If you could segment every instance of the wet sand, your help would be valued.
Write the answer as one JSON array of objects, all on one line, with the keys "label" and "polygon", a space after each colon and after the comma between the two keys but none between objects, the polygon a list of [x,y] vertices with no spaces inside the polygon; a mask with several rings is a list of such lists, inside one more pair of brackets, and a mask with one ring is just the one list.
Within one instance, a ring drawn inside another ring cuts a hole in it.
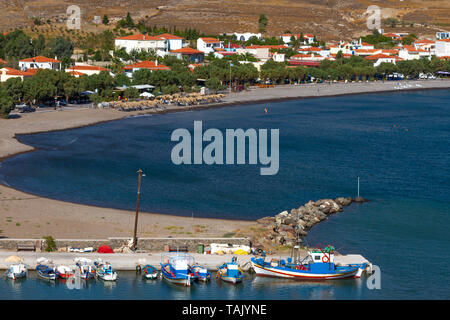
[{"label": "wet sand", "polygon": [[[89,206],[64,202],[30,195],[0,184],[0,237],[21,238],[38,238],[48,235],[58,238],[98,238],[133,235],[135,210],[129,211]],[[175,112],[190,109],[201,109],[270,101],[374,92],[417,90],[443,88],[450,89],[450,80],[429,80],[425,81],[389,82],[315,84],[279,86],[265,89],[253,88],[245,92],[228,94],[222,103],[192,107],[182,107],[168,106],[164,112]],[[86,108],[77,108],[72,110],[40,112],[24,114],[12,119],[0,119],[0,160],[19,153],[32,151],[33,147],[22,144],[14,137],[18,134],[26,134],[80,127],[102,122],[116,120],[129,116],[147,113],[161,113],[155,110],[145,111],[122,112],[108,109],[103,110]],[[142,212],[139,216],[139,226],[138,235],[142,237],[209,237],[221,237],[228,233],[238,233],[254,226],[255,222],[217,219],[193,218]]]}]

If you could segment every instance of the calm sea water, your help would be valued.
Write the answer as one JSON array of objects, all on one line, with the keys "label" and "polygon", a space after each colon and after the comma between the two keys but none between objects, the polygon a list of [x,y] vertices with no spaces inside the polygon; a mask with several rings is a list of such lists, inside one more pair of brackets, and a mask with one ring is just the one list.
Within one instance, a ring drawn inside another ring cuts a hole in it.
[{"label": "calm sea water", "polygon": [[[337,284],[294,284],[272,280],[248,280],[241,289],[232,289],[237,298],[280,299],[328,298],[347,299],[448,299],[450,280],[448,269],[450,239],[448,229],[450,221],[450,90],[431,91],[388,93],[302,100],[231,107],[220,109],[136,117],[73,130],[21,136],[21,141],[36,147],[37,151],[10,158],[0,165],[0,178],[3,183],[28,192],[52,198],[88,204],[132,210],[136,202],[137,169],[142,168],[147,175],[143,179],[140,207],[144,211],[170,213],[178,215],[241,219],[255,219],[300,206],[311,199],[356,195],[357,177],[361,177],[361,194],[373,201],[362,205],[353,205],[312,229],[306,240],[311,245],[332,243],[342,253],[360,253],[382,269],[382,290],[367,290],[364,280]],[[217,128],[225,132],[226,128],[280,129],[280,170],[276,176],[259,176],[260,165],[188,165],[176,166],[171,163],[171,150],[175,143],[170,141],[172,130],[184,127],[192,132],[194,120],[202,120],[204,129]],[[212,286],[185,294],[184,298],[221,298],[223,293]],[[122,297],[126,290],[135,290],[137,298],[142,298],[146,287],[136,284],[136,290],[129,286],[120,281],[108,297]],[[271,288],[277,288],[279,295],[274,295]],[[263,114],[266,106],[270,113]]]}]

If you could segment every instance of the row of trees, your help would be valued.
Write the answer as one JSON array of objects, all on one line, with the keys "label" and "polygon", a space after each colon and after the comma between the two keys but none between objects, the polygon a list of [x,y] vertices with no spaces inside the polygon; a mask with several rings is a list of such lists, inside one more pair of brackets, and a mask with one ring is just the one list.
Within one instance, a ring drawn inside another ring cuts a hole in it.
[{"label": "row of trees", "polygon": [[62,37],[58,37],[50,39],[45,39],[44,35],[39,35],[37,38],[33,39],[28,36],[21,30],[18,29],[5,35],[0,34],[0,57],[13,64],[17,64],[18,60],[40,55],[51,57],[57,57],[66,64],[69,64],[75,45],[69,38]]},{"label": "row of trees", "polygon": [[[0,112],[2,116],[7,116],[14,105],[23,102],[37,105],[46,101],[52,100],[56,97],[63,97],[67,100],[79,97],[82,92],[88,90],[96,93],[90,96],[93,102],[116,100],[119,93],[113,88],[118,87],[145,84],[150,84],[156,86],[155,93],[171,94],[181,91],[188,92],[199,91],[198,80],[203,78],[207,87],[213,90],[223,89],[229,83],[243,85],[252,84],[260,80],[265,81],[269,80],[275,83],[305,82],[314,79],[315,81],[340,80],[360,80],[383,79],[388,75],[397,72],[413,78],[422,73],[434,73],[438,71],[445,71],[450,72],[450,60],[428,59],[405,61],[399,61],[396,65],[389,63],[383,63],[375,68],[371,62],[357,56],[349,58],[341,58],[334,61],[324,60],[318,68],[290,67],[285,63],[277,62],[270,60],[261,66],[260,73],[252,63],[236,60],[236,57],[227,57],[223,59],[213,59],[209,64],[197,67],[193,72],[188,69],[186,61],[178,60],[174,57],[166,57],[163,63],[171,67],[170,71],[151,71],[144,69],[135,72],[132,78],[121,72],[114,77],[108,72],[102,72],[98,75],[84,76],[76,78],[63,71],[41,70],[34,76],[23,80],[16,78],[10,79],[0,85]],[[127,89],[125,96],[129,98],[136,98],[138,93],[136,89]]]}]

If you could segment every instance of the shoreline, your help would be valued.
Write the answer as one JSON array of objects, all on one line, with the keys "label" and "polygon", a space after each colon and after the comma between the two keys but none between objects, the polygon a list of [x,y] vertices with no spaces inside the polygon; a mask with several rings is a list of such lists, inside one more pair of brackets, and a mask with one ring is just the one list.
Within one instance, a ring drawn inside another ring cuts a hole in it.
[{"label": "shoreline", "polygon": [[[428,80],[393,82],[347,83],[288,85],[262,89],[258,88],[239,93],[230,93],[219,103],[189,107],[183,106],[168,106],[166,110],[146,110],[126,112],[108,109],[77,109],[23,114],[17,119],[0,120],[0,162],[23,153],[32,152],[35,148],[21,142],[17,136],[56,131],[69,130],[135,116],[221,108],[232,106],[305,99],[385,92],[417,91],[422,90],[450,89],[450,79],[448,80]],[[135,212],[131,210],[122,210],[75,203],[51,199],[31,194],[0,184],[0,201],[1,207],[10,220],[0,232],[0,236],[20,238],[22,234],[28,237],[42,237],[45,233],[57,237],[76,237],[95,238],[103,236],[118,236],[131,235]],[[236,233],[252,226],[256,225],[256,221],[212,218],[196,218],[158,213],[140,212],[138,233],[144,236],[221,236],[225,234]],[[395,89],[396,83],[402,83],[403,89]],[[55,222],[58,228],[54,227],[53,223],[48,222]],[[85,228],[88,221],[89,228]],[[43,222],[39,223],[39,217]]]}]

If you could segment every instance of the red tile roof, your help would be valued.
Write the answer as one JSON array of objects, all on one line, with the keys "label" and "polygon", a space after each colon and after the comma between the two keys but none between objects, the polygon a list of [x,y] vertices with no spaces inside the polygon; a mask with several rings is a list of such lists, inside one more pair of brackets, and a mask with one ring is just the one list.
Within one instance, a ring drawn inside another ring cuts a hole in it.
[{"label": "red tile roof", "polygon": [[31,62],[44,63],[48,62],[55,63],[60,63],[61,61],[54,59],[41,56],[36,56],[36,57],[25,59],[20,60],[20,62]]},{"label": "red tile roof", "polygon": [[0,65],[3,64],[7,64],[7,61],[4,60],[0,58]]},{"label": "red tile roof", "polygon": [[252,46],[247,46],[246,49],[256,49],[265,48],[274,49],[278,49],[289,48],[284,45],[250,45]]},{"label": "red tile roof", "polygon": [[388,59],[403,60],[403,59],[396,56],[391,56],[383,54],[375,54],[377,55],[373,55],[363,58],[366,60],[373,60],[384,59]]},{"label": "red tile roof", "polygon": [[76,65],[68,68],[67,69],[79,71],[84,71],[82,70],[91,71],[108,71],[110,70],[102,67],[96,66]]},{"label": "red tile roof", "polygon": [[75,71],[68,71],[70,72],[67,72],[73,76],[82,76],[86,74],[81,72]]},{"label": "red tile roof", "polygon": [[204,52],[188,47],[183,47],[185,48],[175,49],[177,50],[172,50],[169,52],[175,53],[179,53],[187,55],[199,54],[203,54]]},{"label": "red tile roof", "polygon": [[309,47],[307,48],[301,48],[296,51],[302,52],[305,52],[322,51],[322,49],[315,47]]},{"label": "red tile roof", "polygon": [[431,40],[425,39],[422,40],[417,40],[413,43],[418,44],[433,44],[436,42]]},{"label": "red tile roof", "polygon": [[164,33],[165,34],[161,34],[156,37],[158,37],[163,38],[169,40],[184,40],[184,38],[173,35],[172,34]]},{"label": "red tile roof", "polygon": [[15,76],[31,76],[35,74],[27,71],[24,71],[18,70],[11,68],[7,67],[3,67],[5,68],[1,68],[6,70],[6,75]]},{"label": "red tile roof", "polygon": [[300,60],[289,60],[289,64],[291,65],[298,66],[296,65],[307,66],[316,67],[320,65],[320,61],[316,61]]},{"label": "red tile roof", "polygon": [[122,37],[116,38],[116,40],[127,40],[144,41],[151,41],[166,40],[158,36],[152,36],[140,34],[135,34],[137,35],[133,35]]},{"label": "red tile roof", "polygon": [[203,42],[208,43],[220,43],[220,40],[219,40],[215,38],[207,37],[202,37],[204,38],[200,38],[198,39],[202,39]]},{"label": "red tile roof", "polygon": [[152,61],[141,61],[143,62],[139,62],[132,65],[128,65],[124,67],[124,69],[129,70],[131,70],[137,68],[142,68],[152,70],[170,70],[170,67],[163,65],[160,64],[156,65],[156,63]]}]

